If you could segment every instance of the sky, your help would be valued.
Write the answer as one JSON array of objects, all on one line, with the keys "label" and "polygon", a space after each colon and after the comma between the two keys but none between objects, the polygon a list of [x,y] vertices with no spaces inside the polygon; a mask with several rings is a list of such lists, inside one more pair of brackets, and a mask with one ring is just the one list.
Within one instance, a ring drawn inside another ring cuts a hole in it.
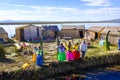
[{"label": "sky", "polygon": [[120,19],[120,4],[119,6],[120,0],[0,0],[0,21],[7,20],[23,20],[46,21],[96,21],[105,20]]}]

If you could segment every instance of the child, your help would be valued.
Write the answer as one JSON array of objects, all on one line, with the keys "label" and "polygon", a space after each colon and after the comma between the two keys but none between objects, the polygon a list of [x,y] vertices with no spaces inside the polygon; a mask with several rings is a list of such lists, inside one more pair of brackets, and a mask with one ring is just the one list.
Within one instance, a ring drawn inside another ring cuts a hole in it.
[{"label": "child", "polygon": [[33,53],[32,58],[32,62],[36,62],[36,55],[37,57],[36,53],[37,47],[35,45],[31,48],[33,48]]}]

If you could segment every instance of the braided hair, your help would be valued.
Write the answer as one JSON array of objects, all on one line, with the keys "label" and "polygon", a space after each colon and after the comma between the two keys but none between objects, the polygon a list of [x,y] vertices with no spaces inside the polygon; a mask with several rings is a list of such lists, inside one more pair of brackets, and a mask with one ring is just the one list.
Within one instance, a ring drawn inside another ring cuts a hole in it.
[{"label": "braided hair", "polygon": [[68,46],[68,51],[70,51],[71,43],[69,41]]}]

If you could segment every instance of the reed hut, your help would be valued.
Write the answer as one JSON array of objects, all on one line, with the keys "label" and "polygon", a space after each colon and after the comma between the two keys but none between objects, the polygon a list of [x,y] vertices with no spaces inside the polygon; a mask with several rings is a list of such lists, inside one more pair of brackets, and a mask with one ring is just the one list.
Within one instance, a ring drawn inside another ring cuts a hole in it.
[{"label": "reed hut", "polygon": [[85,28],[85,26],[83,25],[63,25],[61,31],[61,38],[67,37],[76,38],[84,38]]},{"label": "reed hut", "polygon": [[93,40],[100,39],[100,34],[104,29],[106,27],[100,26],[91,26],[91,28],[90,26],[86,32],[87,39],[88,38]]},{"label": "reed hut", "polygon": [[23,26],[21,26],[16,28],[16,40],[21,41],[32,41],[40,38],[38,37],[41,37],[42,33],[41,27],[40,26],[36,26],[31,24]]},{"label": "reed hut", "polygon": [[101,38],[104,39],[105,39],[106,33],[109,29],[110,31],[109,38],[108,39],[111,44],[116,45],[118,43],[118,39],[120,39],[120,26],[109,26],[105,27],[105,28],[101,33]]},{"label": "reed hut", "polygon": [[8,34],[4,29],[3,27],[0,27],[0,43],[3,43],[8,41]]},{"label": "reed hut", "polygon": [[59,33],[59,29],[57,25],[44,25],[42,26],[43,32],[44,35],[45,33],[44,38],[44,39],[48,39],[52,40],[56,38],[58,33]]}]

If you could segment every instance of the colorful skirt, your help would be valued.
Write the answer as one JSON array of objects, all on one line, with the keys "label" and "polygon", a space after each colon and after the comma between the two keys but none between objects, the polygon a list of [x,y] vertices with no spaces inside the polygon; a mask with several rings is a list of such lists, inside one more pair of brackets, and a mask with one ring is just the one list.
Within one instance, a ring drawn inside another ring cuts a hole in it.
[{"label": "colorful skirt", "polygon": [[38,54],[36,60],[36,65],[41,66],[43,66],[43,60],[42,56]]},{"label": "colorful skirt", "polygon": [[36,62],[36,56],[38,56],[34,53],[32,56],[32,62]]},{"label": "colorful skirt", "polygon": [[66,53],[66,57],[68,61],[75,59],[74,58],[73,53],[71,51],[67,51]]},{"label": "colorful skirt", "polygon": [[58,61],[62,61],[66,60],[66,56],[65,52],[59,52],[58,55]]},{"label": "colorful skirt", "polygon": [[80,59],[80,52],[75,50],[72,52],[75,60]]}]

